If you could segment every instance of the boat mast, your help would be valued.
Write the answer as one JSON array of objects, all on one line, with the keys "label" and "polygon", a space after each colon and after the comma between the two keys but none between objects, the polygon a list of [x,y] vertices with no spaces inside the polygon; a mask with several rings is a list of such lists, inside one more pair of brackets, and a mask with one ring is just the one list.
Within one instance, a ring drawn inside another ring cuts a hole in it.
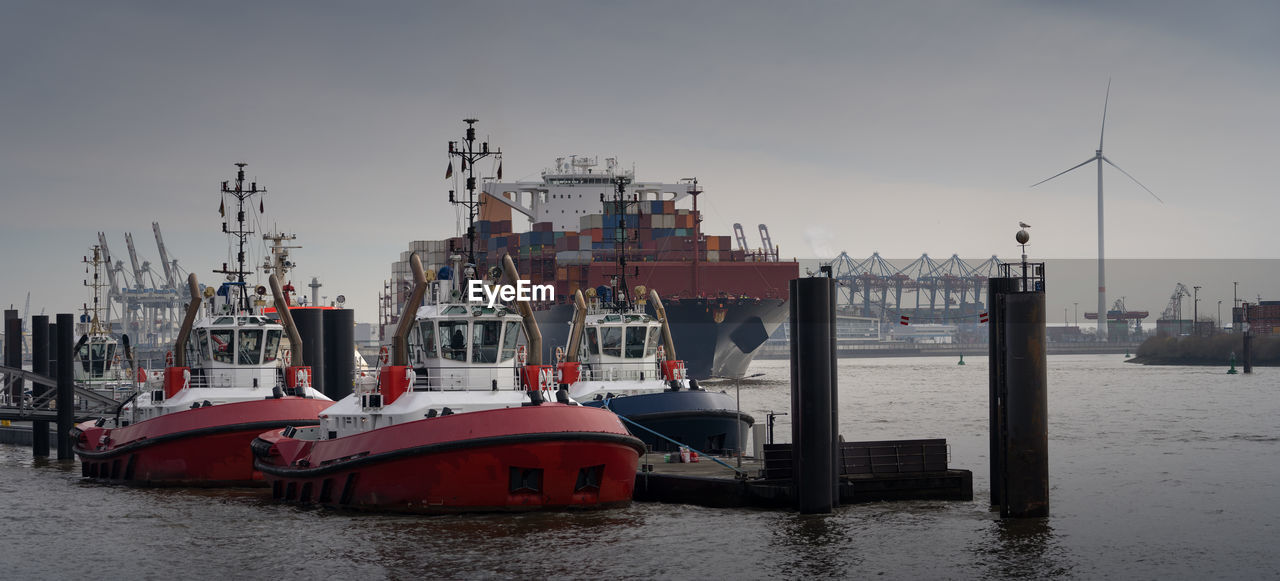
[{"label": "boat mast", "polygon": [[264,259],[262,270],[268,276],[278,276],[283,286],[282,292],[286,305],[290,305],[292,300],[291,295],[295,290],[289,279],[290,272],[295,265],[289,258],[289,250],[302,248],[301,246],[284,244],[288,241],[296,240],[296,234],[286,234],[281,232],[263,234],[263,239],[272,243],[269,249],[270,257]]},{"label": "boat mast", "polygon": [[700,231],[700,227],[701,217],[698,211],[697,200],[697,196],[703,191],[698,187],[697,178],[686,178],[690,185],[688,191],[693,196],[694,248],[694,252],[693,259],[691,263],[692,279],[692,285],[690,297],[696,297],[700,295],[699,283],[699,262],[702,249]]},{"label": "boat mast", "polygon": [[630,176],[623,174],[616,174],[611,178],[616,188],[610,200],[601,193],[601,199],[617,218],[617,224],[613,231],[613,236],[616,271],[612,279],[613,293],[612,309],[617,312],[626,312],[632,308],[627,279],[626,243],[631,240],[630,232],[627,228],[625,219],[628,209],[639,204],[638,196],[634,191],[628,196],[625,189],[632,181]]},{"label": "boat mast", "polygon": [[[92,265],[93,272],[92,283],[86,278],[82,284],[93,289],[93,304],[92,313],[89,323],[87,334],[91,336],[108,335],[107,330],[102,326],[100,318],[100,299],[101,289],[107,285],[102,279],[101,274],[102,266],[104,262],[100,246],[95,244],[92,248],[93,254],[91,259],[87,256],[82,260],[86,265],[86,275],[89,274],[89,266]],[[85,314],[89,315],[90,310],[87,304],[84,305]]]},{"label": "boat mast", "polygon": [[[479,119],[469,118],[463,120],[467,124],[466,135],[462,142],[452,141],[448,142],[448,152],[450,159],[445,179],[452,177],[453,171],[452,159],[456,157],[460,159],[460,172],[465,175],[466,200],[458,200],[453,189],[449,191],[449,203],[464,206],[467,210],[467,241],[466,266],[475,267],[475,251],[476,239],[475,224],[479,208],[484,202],[476,198],[475,162],[491,156],[498,162],[498,178],[501,179],[501,152],[499,148],[491,152],[488,141],[481,142],[477,150],[474,124]],[[466,281],[459,279],[465,288]],[[464,273],[456,273],[460,276]]]},{"label": "boat mast", "polygon": [[245,174],[243,168],[248,164],[244,163],[236,163],[238,170],[234,188],[230,187],[228,181],[223,181],[221,191],[223,195],[232,195],[237,200],[237,230],[229,230],[228,224],[225,220],[225,207],[220,205],[220,210],[224,216],[223,232],[236,237],[238,242],[237,265],[236,270],[230,270],[225,262],[222,270],[213,271],[234,278],[240,290],[237,302],[239,311],[249,311],[248,294],[245,285],[245,275],[250,274],[246,268],[245,245],[248,236],[255,232],[246,229],[245,216],[245,201],[254,195],[267,192],[265,188],[259,189],[255,181],[251,183],[248,189],[244,187]]}]

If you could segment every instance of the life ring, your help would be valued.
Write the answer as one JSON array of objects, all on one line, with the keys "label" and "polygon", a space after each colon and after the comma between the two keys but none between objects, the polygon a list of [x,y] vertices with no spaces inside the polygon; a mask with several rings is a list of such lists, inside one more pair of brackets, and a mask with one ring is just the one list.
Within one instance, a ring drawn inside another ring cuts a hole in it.
[{"label": "life ring", "polygon": [[385,346],[382,346],[379,353],[379,360],[382,365],[388,365],[390,361],[389,349]]},{"label": "life ring", "polygon": [[665,351],[663,345],[659,345],[657,349],[656,356],[658,361],[662,361],[665,360]]},{"label": "life ring", "polygon": [[174,357],[172,351],[167,351],[165,358],[166,366],[169,367],[173,366],[174,362]]},{"label": "life ring", "polygon": [[282,351],[281,358],[283,362],[284,366],[288,367],[291,366],[291,350],[287,349]]},{"label": "life ring", "polygon": [[519,366],[523,366],[526,364],[527,358],[526,350],[524,345],[520,345],[517,349],[517,362]]},{"label": "life ring", "polygon": [[557,346],[555,350],[555,358],[557,363],[563,362],[564,358],[564,352],[561,347]]}]

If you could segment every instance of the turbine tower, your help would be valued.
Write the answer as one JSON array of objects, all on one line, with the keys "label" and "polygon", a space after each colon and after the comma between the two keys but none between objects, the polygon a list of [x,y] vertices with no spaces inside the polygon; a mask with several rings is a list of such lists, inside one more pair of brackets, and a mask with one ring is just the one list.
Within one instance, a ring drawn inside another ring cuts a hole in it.
[{"label": "turbine tower", "polygon": [[1097,335],[1099,340],[1106,340],[1106,306],[1104,234],[1103,173],[1103,162],[1112,166],[1152,195],[1158,201],[1163,202],[1157,195],[1131,175],[1103,155],[1103,138],[1105,134],[1105,123],[1107,107],[1109,103],[1109,90],[1111,82],[1109,78],[1108,82],[1101,127],[1099,145],[1094,156],[1079,164],[1030,186],[1034,187],[1093,162],[1097,161],[1098,243],[1098,323]]}]

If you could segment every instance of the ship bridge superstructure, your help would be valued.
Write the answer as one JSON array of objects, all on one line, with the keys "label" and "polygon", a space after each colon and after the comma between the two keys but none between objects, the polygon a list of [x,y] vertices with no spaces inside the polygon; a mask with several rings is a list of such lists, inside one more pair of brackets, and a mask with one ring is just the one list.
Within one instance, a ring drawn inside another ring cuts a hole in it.
[{"label": "ship bridge superstructure", "polygon": [[484,184],[483,191],[489,195],[488,201],[501,203],[526,216],[533,222],[551,222],[555,231],[578,231],[582,216],[600,213],[602,196],[612,196],[616,178],[623,178],[628,181],[624,194],[629,200],[633,193],[638,201],[679,201],[693,194],[694,184],[686,182],[677,183],[639,182],[634,180],[634,171],[620,168],[615,158],[606,158],[604,168],[598,168],[598,157],[574,156],[557,158],[555,166],[542,172],[540,181],[515,182],[490,181]]}]

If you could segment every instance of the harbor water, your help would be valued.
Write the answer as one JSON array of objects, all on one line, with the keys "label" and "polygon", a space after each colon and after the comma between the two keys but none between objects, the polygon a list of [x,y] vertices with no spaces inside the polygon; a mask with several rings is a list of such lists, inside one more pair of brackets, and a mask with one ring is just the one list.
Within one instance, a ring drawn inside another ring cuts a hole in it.
[{"label": "harbor water", "polygon": [[[81,480],[78,464],[32,460],[29,448],[0,445],[0,576],[9,579],[89,579],[444,578],[887,578],[934,579],[1072,578],[1177,579],[1280,578],[1280,370],[1259,367],[1253,375],[1227,375],[1225,367],[1149,367],[1126,364],[1118,354],[1049,357],[1051,517],[1003,522],[989,508],[987,417],[988,370],[984,358],[908,358],[840,360],[840,431],[846,440],[943,437],[951,444],[951,466],[974,471],[973,502],[916,501],[845,506],[828,515],[802,516],[789,512],[643,503],[608,511],[427,517],[355,513],[275,504],[264,490],[143,489],[102,485]],[[786,411],[789,404],[788,361],[758,361],[740,387],[742,409],[763,423],[766,410]],[[785,415],[776,428],[779,442],[790,439]],[[732,381],[710,387],[735,393]]]}]

